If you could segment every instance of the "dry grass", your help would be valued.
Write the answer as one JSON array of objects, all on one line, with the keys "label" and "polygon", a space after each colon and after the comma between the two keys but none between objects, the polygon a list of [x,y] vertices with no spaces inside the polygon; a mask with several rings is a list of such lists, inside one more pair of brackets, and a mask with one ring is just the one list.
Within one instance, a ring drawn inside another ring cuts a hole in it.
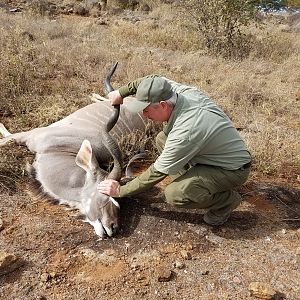
[{"label": "dry grass", "polygon": [[[59,17],[55,20],[42,17],[29,18],[25,15],[9,15],[0,11],[0,97],[1,101],[0,112],[1,121],[13,132],[50,124],[89,102],[87,96],[93,92],[104,93],[101,80],[113,61],[119,60],[119,68],[113,80],[115,88],[135,78],[151,73],[158,73],[178,81],[197,86],[208,94],[227,112],[236,126],[242,128],[242,133],[254,158],[256,172],[278,176],[282,174],[291,179],[299,178],[300,168],[299,121],[300,117],[299,103],[294,94],[300,90],[300,53],[300,42],[297,33],[282,31],[276,22],[272,21],[261,30],[253,28],[249,29],[256,37],[249,57],[241,61],[226,60],[210,56],[202,46],[201,39],[176,17],[174,21],[174,13],[168,5],[154,6],[153,11],[147,15],[139,15],[140,21],[132,23],[130,18],[122,20],[122,16],[110,16],[109,26],[99,26],[94,18],[82,18],[73,16]],[[21,174],[21,168],[16,170],[16,165],[23,165],[24,161],[19,157],[18,150],[7,152],[14,148],[7,146],[0,150],[1,159],[0,170],[4,174],[10,171]]]}]

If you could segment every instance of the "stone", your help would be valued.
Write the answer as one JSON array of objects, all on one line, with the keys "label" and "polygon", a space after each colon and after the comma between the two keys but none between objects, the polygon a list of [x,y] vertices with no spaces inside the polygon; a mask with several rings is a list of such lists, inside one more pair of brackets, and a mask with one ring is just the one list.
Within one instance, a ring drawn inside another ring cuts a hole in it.
[{"label": "stone", "polygon": [[171,270],[164,267],[162,267],[158,269],[157,273],[157,277],[159,282],[167,282],[171,280],[172,278],[173,272]]},{"label": "stone", "polygon": [[4,227],[2,219],[0,217],[0,232],[3,228],[4,230]]},{"label": "stone", "polygon": [[174,267],[178,269],[182,269],[186,266],[185,265],[184,263],[180,261],[176,261],[174,264]]},{"label": "stone", "polygon": [[250,292],[250,295],[260,299],[273,299],[273,298],[276,294],[276,292],[269,284],[262,282],[251,282],[248,288]]},{"label": "stone", "polygon": [[181,253],[182,258],[184,258],[186,260],[191,260],[192,258],[192,257],[191,253],[185,250],[181,250],[180,255]]},{"label": "stone", "polygon": [[208,241],[212,243],[217,245],[222,244],[225,240],[226,242],[226,239],[220,236],[216,235],[212,233],[209,234],[205,236]]},{"label": "stone", "polygon": [[22,266],[24,263],[25,262],[14,254],[1,251],[0,254],[0,276],[10,273]]},{"label": "stone", "polygon": [[40,277],[41,281],[43,282],[47,282],[50,278],[48,273],[42,273]]}]

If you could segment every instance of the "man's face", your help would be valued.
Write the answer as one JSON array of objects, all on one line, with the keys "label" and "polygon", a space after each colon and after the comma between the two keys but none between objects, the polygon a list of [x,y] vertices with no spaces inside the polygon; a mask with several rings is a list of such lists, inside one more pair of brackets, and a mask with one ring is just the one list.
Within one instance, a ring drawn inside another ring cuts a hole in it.
[{"label": "man's face", "polygon": [[161,102],[153,104],[151,104],[144,109],[143,111],[143,115],[149,119],[150,119],[158,123],[162,123],[169,120],[170,116],[172,112],[172,108],[164,101],[161,101]]}]

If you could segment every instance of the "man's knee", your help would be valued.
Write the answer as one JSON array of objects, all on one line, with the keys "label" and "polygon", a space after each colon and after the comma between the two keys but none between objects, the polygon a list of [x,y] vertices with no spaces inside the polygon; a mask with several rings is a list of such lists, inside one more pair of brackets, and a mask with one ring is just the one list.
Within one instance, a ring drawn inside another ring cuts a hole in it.
[{"label": "man's knee", "polygon": [[191,208],[203,208],[207,206],[207,202],[211,196],[206,189],[195,189],[195,187],[187,186],[182,186],[180,183],[174,182],[166,187],[165,192],[165,197],[167,203],[173,206]]},{"label": "man's knee", "polygon": [[164,192],[165,194],[166,202],[171,205],[175,205],[176,202],[178,202],[174,200],[180,198],[181,198],[182,194],[181,196],[179,192],[176,188],[177,187],[172,186],[172,184],[171,184],[166,187]]}]

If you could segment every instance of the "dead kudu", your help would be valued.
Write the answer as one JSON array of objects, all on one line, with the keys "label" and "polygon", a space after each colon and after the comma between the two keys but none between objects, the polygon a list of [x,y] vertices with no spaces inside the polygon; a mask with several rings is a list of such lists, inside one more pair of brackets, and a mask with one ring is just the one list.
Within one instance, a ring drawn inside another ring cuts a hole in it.
[{"label": "dead kudu", "polygon": [[[0,122],[0,133],[4,136],[0,141],[0,147],[12,140],[19,144],[25,144],[30,151],[35,153],[35,159],[32,168],[35,177],[44,192],[60,203],[79,209],[80,213],[85,216],[85,220],[91,224],[99,237],[112,236],[119,230],[119,212],[120,208],[118,202],[111,197],[99,193],[96,188],[98,182],[108,178],[120,180],[122,167],[122,154],[115,139],[119,139],[135,131],[145,131],[145,122],[140,115],[131,113],[123,106],[112,107],[110,102],[102,102],[88,105],[78,110],[65,118],[46,127],[36,128],[28,131],[11,134]],[[108,92],[113,90],[110,80],[116,68],[116,64],[105,78],[105,85]],[[110,172],[105,171],[101,166],[105,165],[110,161],[113,156],[114,165]]]}]

